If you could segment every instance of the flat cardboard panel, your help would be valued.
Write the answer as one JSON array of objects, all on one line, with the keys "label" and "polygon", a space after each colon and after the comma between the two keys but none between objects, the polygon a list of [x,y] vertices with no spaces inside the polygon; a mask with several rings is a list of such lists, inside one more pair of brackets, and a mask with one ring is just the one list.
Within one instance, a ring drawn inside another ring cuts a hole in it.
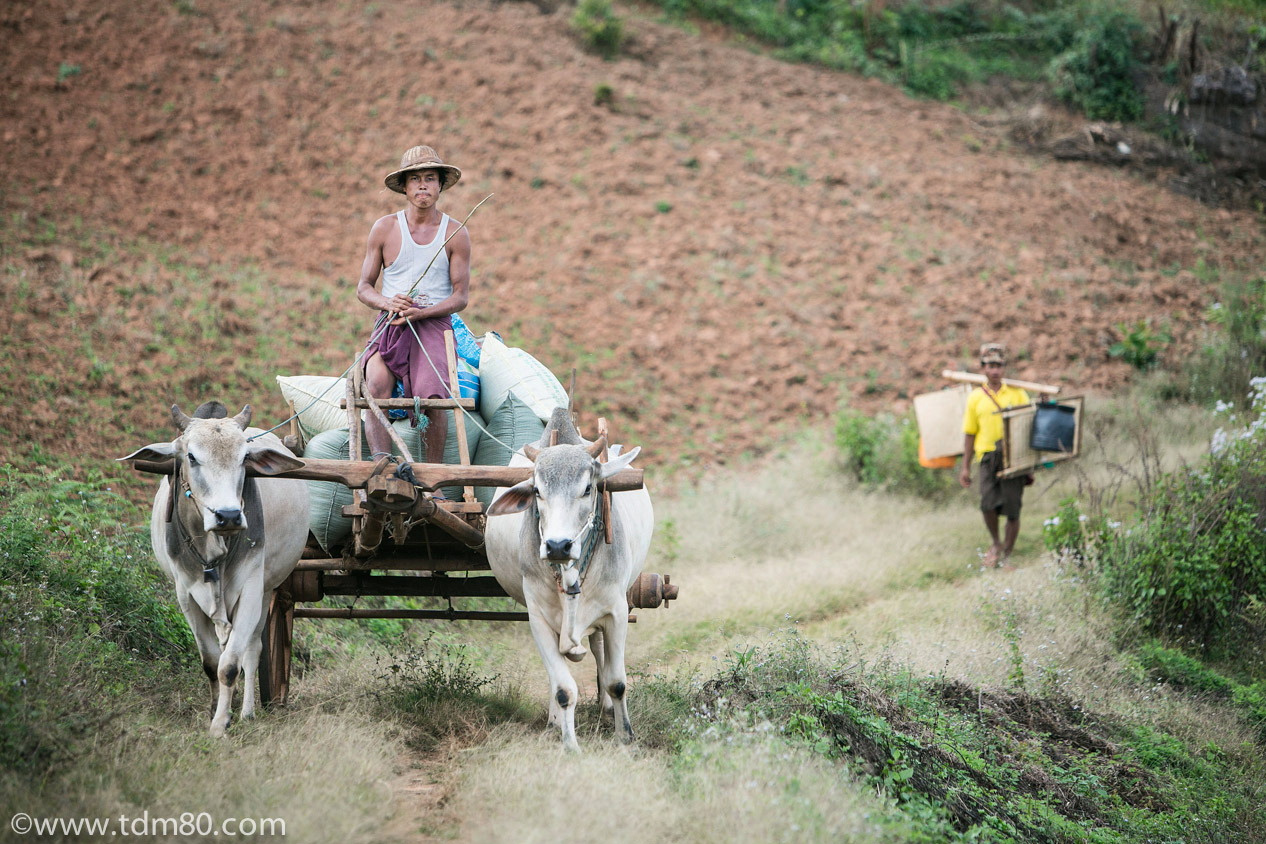
[{"label": "flat cardboard panel", "polygon": [[917,424],[923,444],[924,456],[929,459],[962,455],[964,437],[962,427],[967,400],[972,388],[965,384],[930,393],[915,396],[913,400]]},{"label": "flat cardboard panel", "polygon": [[1033,421],[1037,405],[1031,404],[1003,410],[1004,443],[1004,466],[998,477],[1007,478],[1029,473],[1038,466],[1071,459],[1079,456],[1082,438],[1084,397],[1076,396],[1059,400],[1057,404],[1074,407],[1076,430],[1071,452],[1058,452],[1036,451],[1029,447]]}]

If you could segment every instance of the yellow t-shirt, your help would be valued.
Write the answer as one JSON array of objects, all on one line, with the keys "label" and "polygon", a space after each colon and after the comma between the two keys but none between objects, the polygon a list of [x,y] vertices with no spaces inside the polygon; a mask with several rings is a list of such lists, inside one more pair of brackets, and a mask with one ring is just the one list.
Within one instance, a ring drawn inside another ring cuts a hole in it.
[{"label": "yellow t-shirt", "polygon": [[994,396],[998,405],[979,386],[971,392],[968,399],[963,422],[963,433],[975,435],[974,446],[975,462],[979,463],[983,455],[992,451],[1003,436],[1002,418],[997,405],[1006,408],[1030,403],[1030,398],[1025,390],[1004,384]]}]

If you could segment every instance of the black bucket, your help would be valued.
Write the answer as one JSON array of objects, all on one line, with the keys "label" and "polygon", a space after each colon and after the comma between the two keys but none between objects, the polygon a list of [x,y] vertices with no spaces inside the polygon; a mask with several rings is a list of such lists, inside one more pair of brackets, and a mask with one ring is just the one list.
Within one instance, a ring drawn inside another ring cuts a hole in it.
[{"label": "black bucket", "polygon": [[1030,448],[1034,450],[1053,452],[1071,452],[1074,448],[1076,429],[1075,408],[1050,402],[1037,405],[1030,438]]}]

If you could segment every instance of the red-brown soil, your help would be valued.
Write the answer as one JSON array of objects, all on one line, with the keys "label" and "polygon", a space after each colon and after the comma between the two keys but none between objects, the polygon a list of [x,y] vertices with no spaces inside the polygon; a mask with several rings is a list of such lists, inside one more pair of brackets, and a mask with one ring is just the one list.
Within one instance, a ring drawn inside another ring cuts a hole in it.
[{"label": "red-brown soil", "polygon": [[[622,440],[648,445],[651,464],[699,466],[765,450],[783,432],[827,423],[843,399],[866,410],[905,410],[910,395],[939,386],[942,367],[969,368],[978,342],[1000,338],[1013,349],[1012,374],[1083,390],[1112,391],[1131,378],[1129,366],[1107,356],[1120,324],[1147,319],[1172,331],[1171,362],[1195,348],[1218,272],[1245,272],[1263,256],[1263,232],[1251,214],[1207,208],[1119,170],[1029,156],[952,106],[916,101],[881,83],[772,60],[707,29],[701,36],[654,21],[655,11],[621,6],[633,38],[624,58],[608,63],[586,52],[568,29],[569,6],[549,15],[526,3],[400,3],[15,0],[0,8],[0,167],[4,174],[0,324],[5,337],[0,456],[19,464],[44,451],[113,457],[166,430],[164,404],[211,398],[253,403],[271,423],[284,415],[272,374],[339,372],[349,364],[370,315],[353,293],[370,223],[402,204],[381,182],[407,146],[429,142],[465,174],[441,205],[459,219],[488,194],[496,194],[471,220],[475,271],[467,320],[477,333],[493,328],[533,353],[563,377],[576,366],[583,423],[605,414]],[[610,85],[613,101],[595,105],[598,85]]]}]

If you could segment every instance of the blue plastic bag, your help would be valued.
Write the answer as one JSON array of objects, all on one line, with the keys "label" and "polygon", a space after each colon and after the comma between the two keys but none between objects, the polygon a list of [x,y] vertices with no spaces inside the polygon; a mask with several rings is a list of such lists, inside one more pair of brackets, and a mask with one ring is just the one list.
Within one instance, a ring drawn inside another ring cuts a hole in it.
[{"label": "blue plastic bag", "polygon": [[[407,418],[407,411],[403,409],[388,409],[385,414],[389,420],[397,420]],[[404,391],[402,381],[397,379],[391,398],[404,398]]]},{"label": "blue plastic bag", "polygon": [[454,313],[451,318],[457,355],[468,362],[477,370],[479,366],[481,350],[474,336],[459,315]]},{"label": "blue plastic bag", "polygon": [[459,397],[464,399],[471,398],[475,400],[477,407],[480,391],[480,383],[478,371],[464,359],[459,359],[457,363],[459,392]]}]

